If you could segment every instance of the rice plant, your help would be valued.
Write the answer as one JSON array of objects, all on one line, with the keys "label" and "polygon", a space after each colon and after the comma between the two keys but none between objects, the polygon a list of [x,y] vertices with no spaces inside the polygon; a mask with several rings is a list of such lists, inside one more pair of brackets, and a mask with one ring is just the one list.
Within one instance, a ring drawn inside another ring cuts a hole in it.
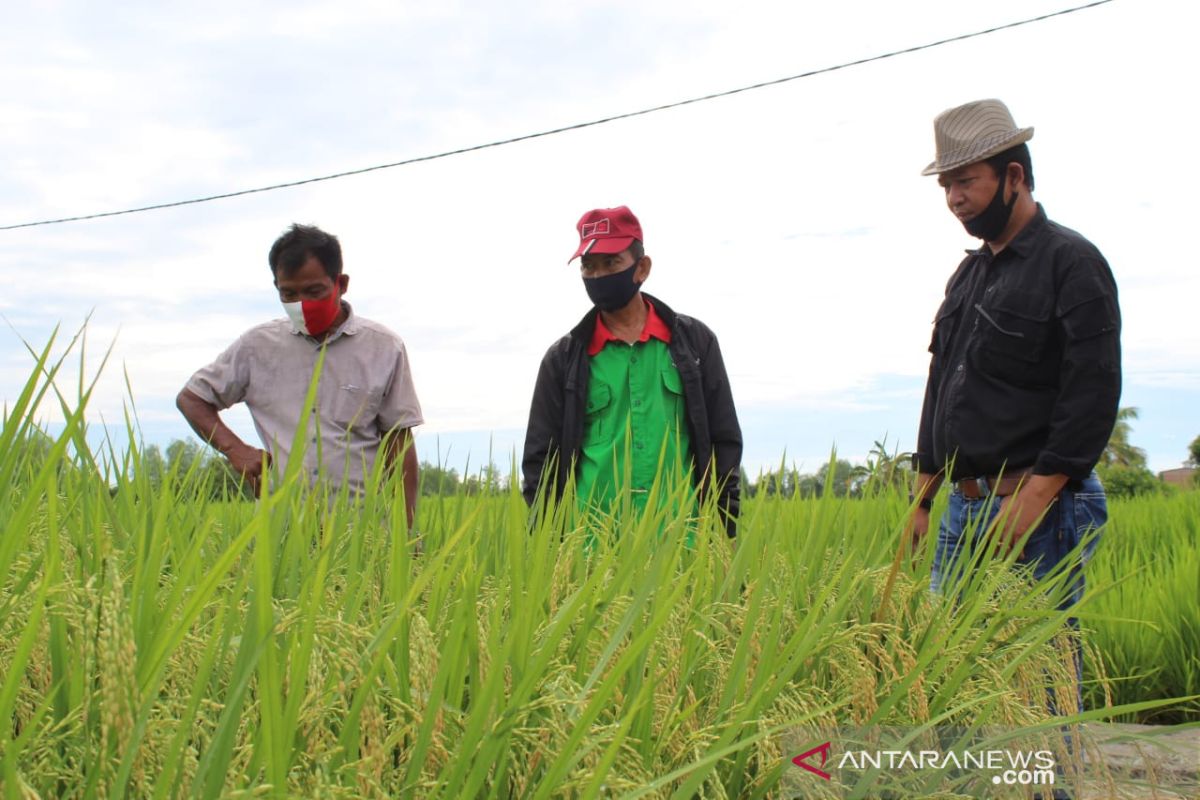
[{"label": "rice plant", "polygon": [[1095,588],[1086,623],[1094,632],[1092,642],[1100,658],[1097,666],[1111,679],[1107,684],[1092,683],[1090,694],[1092,704],[1102,704],[1108,696],[1115,704],[1149,698],[1189,697],[1193,699],[1142,715],[1146,721],[1176,722],[1200,720],[1200,546],[1200,491],[1191,490],[1160,497],[1112,500],[1110,504],[1110,521],[1090,567],[1090,577]]},{"label": "rice plant", "polygon": [[[950,727],[1001,743],[1017,732],[1055,736],[1063,720],[1047,711],[1047,690],[1071,698],[1070,633],[1055,600],[1065,582],[1061,573],[1031,587],[990,554],[947,600],[928,593],[929,552],[895,560],[907,503],[897,492],[870,499],[760,497],[746,504],[736,548],[728,541],[711,502],[694,505],[690,485],[655,485],[645,514],[630,513],[629,498],[604,520],[582,516],[570,496],[532,515],[516,488],[498,496],[425,498],[418,512],[419,548],[405,528],[401,484],[377,468],[362,499],[310,490],[296,469],[279,476],[258,501],[214,497],[200,469],[154,484],[146,478],[133,419],[122,447],[89,448],[84,414],[91,387],[81,382],[70,396],[58,391],[52,344],[40,351],[25,389],[4,416],[0,450],[0,782],[6,797],[758,797],[789,793],[795,754],[846,726],[903,728],[915,737]],[[816,782],[804,796],[875,796],[888,779],[921,797],[943,790],[940,776],[865,776],[850,788]],[[1073,721],[1160,708],[1161,700],[1085,711],[1064,700]],[[34,423],[39,403],[59,403],[67,423],[53,436]],[[1078,612],[1089,624],[1104,615],[1090,598]],[[1091,597],[1115,597],[1112,579]],[[1167,522],[1182,523],[1186,505]]]}]

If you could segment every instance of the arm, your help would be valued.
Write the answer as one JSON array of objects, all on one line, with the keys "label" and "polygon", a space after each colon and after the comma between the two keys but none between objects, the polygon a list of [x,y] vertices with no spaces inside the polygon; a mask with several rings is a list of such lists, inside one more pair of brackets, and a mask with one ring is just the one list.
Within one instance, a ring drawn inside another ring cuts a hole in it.
[{"label": "arm", "polygon": [[199,437],[225,456],[233,469],[249,483],[256,497],[260,494],[262,474],[266,465],[270,463],[270,456],[267,452],[247,444],[221,421],[217,407],[200,397],[189,389],[185,387],[177,396],[177,407]]},{"label": "arm", "polygon": [[942,373],[940,353],[953,330],[955,321],[954,314],[960,303],[951,299],[950,292],[963,268],[961,264],[955,274],[948,283],[946,296],[934,317],[934,329],[929,348],[931,356],[918,432],[917,451],[914,455],[914,469],[917,475],[913,489],[914,505],[904,531],[905,538],[910,539],[913,547],[919,546],[921,539],[927,534],[930,522],[930,509],[924,506],[930,505],[944,478],[945,465],[936,463],[934,452],[934,422]]},{"label": "arm", "polygon": [[921,471],[917,475],[913,490],[914,500],[914,505],[905,530],[905,537],[910,540],[913,548],[918,547],[923,537],[927,534],[930,522],[930,509],[924,506],[931,504],[943,480],[942,472],[932,473]]},{"label": "arm", "polygon": [[548,465],[554,466],[556,459],[562,457],[559,451],[559,443],[563,422],[565,388],[563,384],[563,374],[558,351],[561,345],[556,344],[547,353],[540,366],[532,399],[522,460],[522,491],[526,503],[532,506],[540,485],[544,481],[548,489],[556,485],[554,473],[544,475]]},{"label": "arm", "polygon": [[740,470],[743,448],[743,442],[731,388],[722,354],[716,337],[710,333],[710,343],[704,356],[704,376],[705,399],[714,457],[715,474],[720,486],[719,506],[723,513],[727,535],[731,538],[736,537],[737,518],[740,512]]},{"label": "arm", "polygon": [[[405,343],[393,332],[391,372],[385,377],[386,385],[375,421],[377,428],[383,435],[381,443],[384,470],[389,478],[399,462],[403,484],[407,529],[411,532],[414,522],[419,493],[419,463],[411,429],[424,422]],[[384,369],[381,359],[373,366],[377,369]]]},{"label": "arm", "polygon": [[1064,474],[1045,475],[1033,474],[1023,481],[1014,493],[1002,499],[992,526],[1001,536],[1001,545],[1006,551],[1015,548],[1023,536],[1035,526],[1055,500],[1070,478]]},{"label": "arm", "polygon": [[1003,500],[997,518],[1003,541],[1011,548],[1035,525],[1070,480],[1086,478],[1097,463],[1111,435],[1118,408],[1121,383],[1119,333],[1120,320],[1115,283],[1103,258],[1085,256],[1069,267],[1059,293],[1055,311],[1064,344],[1059,387],[1046,444],[1040,452],[1031,475],[1016,492]]},{"label": "arm", "polygon": [[922,501],[932,501],[940,487],[944,477],[943,468],[934,462],[933,421],[937,399],[937,388],[940,378],[937,355],[935,353],[931,358],[918,434],[918,449],[914,459],[917,475],[913,490],[915,502],[905,529],[905,536],[911,540],[912,546],[916,549],[928,531],[930,520],[930,509],[923,507]]},{"label": "arm", "polygon": [[1100,259],[1082,259],[1071,267],[1059,291],[1056,314],[1063,345],[1058,394],[1052,414],[1046,443],[1039,454],[1033,470],[1036,475],[1063,475],[1080,481],[1088,476],[1104,451],[1116,421],[1121,385],[1119,332],[1120,319],[1115,285],[1106,264]]},{"label": "arm", "polygon": [[396,462],[400,461],[401,475],[403,480],[407,526],[410,531],[413,527],[419,490],[419,463],[410,428],[396,430],[386,438],[384,446],[385,468],[389,474],[394,471]]}]

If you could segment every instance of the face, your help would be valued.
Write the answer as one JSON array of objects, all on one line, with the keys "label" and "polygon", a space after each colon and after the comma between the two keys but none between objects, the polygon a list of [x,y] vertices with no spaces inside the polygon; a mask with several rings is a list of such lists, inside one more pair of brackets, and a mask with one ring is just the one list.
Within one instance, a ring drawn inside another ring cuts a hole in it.
[{"label": "face", "polygon": [[[596,254],[590,253],[581,257],[580,268],[582,277],[588,279],[603,277],[621,272],[633,265],[634,258],[630,250],[626,249],[616,254]],[[640,283],[648,276],[649,268],[649,259],[643,256],[638,265],[635,280]]]},{"label": "face", "polygon": [[290,276],[277,272],[275,283],[281,302],[294,302],[308,300],[320,300],[328,298],[335,288],[339,288],[339,294],[344,294],[348,285],[348,276],[344,273],[335,280],[330,278],[319,260],[310,255],[301,267]]},{"label": "face", "polygon": [[[947,205],[953,214],[962,222],[972,219],[986,208],[995,196],[1000,179],[986,162],[977,162],[939,175],[938,181],[945,191]],[[1010,197],[1010,187],[1006,187],[1003,199],[1006,203]]]}]

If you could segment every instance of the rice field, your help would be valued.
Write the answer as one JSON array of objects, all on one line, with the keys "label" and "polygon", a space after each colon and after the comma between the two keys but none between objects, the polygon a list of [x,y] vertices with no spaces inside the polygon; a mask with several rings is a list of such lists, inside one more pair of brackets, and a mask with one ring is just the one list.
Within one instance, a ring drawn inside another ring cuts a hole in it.
[{"label": "rice field", "polygon": [[[1074,707],[1069,649],[1076,643],[1055,603],[1066,582],[1060,573],[1030,587],[1000,559],[983,565],[946,601],[928,593],[930,551],[895,557],[908,501],[897,493],[869,499],[759,497],[746,504],[736,548],[727,541],[710,505],[692,506],[686,486],[656,486],[648,514],[617,513],[602,522],[582,520],[569,502],[533,519],[517,491],[494,496],[422,498],[415,541],[404,531],[400,483],[377,472],[363,501],[310,493],[293,470],[259,501],[213,500],[198,472],[151,485],[140,465],[135,423],[122,446],[90,448],[83,422],[90,386],[59,395],[47,347],[0,435],[0,792],[15,798],[215,797],[773,797],[796,792],[792,757],[845,726],[969,730],[977,737],[997,728],[1053,737],[1061,722],[1046,710],[1048,689],[1073,721],[1112,717],[1198,720],[1200,607],[1196,594],[1200,493],[1112,505],[1112,520],[1089,571],[1089,595],[1078,609],[1088,669],[1087,710]],[[819,781],[804,785],[803,797],[874,796],[876,776],[846,791]],[[52,437],[33,423],[38,403],[60,403],[68,424]],[[931,796],[944,788],[922,775],[904,777],[907,796]]]},{"label": "rice field", "polygon": [[1200,622],[1200,491],[1191,490],[1160,497],[1110,500],[1109,521],[1088,571],[1092,595],[1082,613],[1085,626],[1091,629],[1090,642],[1101,658],[1092,664],[1110,678],[1106,685],[1093,683],[1088,690],[1088,705],[1099,706],[1105,702],[1124,703],[1145,699],[1191,696],[1192,700],[1141,714],[1138,721],[1169,723],[1200,720]]}]

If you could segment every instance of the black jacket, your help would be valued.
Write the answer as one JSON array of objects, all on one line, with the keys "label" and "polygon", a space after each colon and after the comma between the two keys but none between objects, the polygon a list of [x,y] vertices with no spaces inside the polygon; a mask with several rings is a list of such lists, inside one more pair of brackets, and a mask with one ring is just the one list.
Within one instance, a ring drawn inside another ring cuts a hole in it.
[{"label": "black jacket", "polygon": [[[674,312],[659,299],[643,294],[654,306],[656,312],[672,333],[668,349],[683,384],[694,480],[703,493],[713,470],[720,488],[719,507],[724,511],[727,533],[736,536],[736,519],[740,503],[740,473],[742,438],[728,378],[715,334],[700,321]],[[577,463],[584,434],[585,408],[591,364],[587,352],[598,312],[593,308],[571,332],[551,346],[541,364],[533,395],[522,462],[524,498],[533,504],[546,463],[556,464],[555,487],[560,495]]]},{"label": "black jacket", "polygon": [[1077,481],[1087,477],[1102,454],[1115,424],[1121,387],[1120,320],[1116,285],[1108,264],[1096,247],[1077,233],[1048,220],[1040,204],[1034,217],[1001,252],[993,256],[987,245],[969,253],[948,283],[945,300],[937,313],[930,349],[932,356],[918,439],[920,471],[932,474],[954,461],[953,480],[1030,467],[1038,475],[1063,474]]}]

